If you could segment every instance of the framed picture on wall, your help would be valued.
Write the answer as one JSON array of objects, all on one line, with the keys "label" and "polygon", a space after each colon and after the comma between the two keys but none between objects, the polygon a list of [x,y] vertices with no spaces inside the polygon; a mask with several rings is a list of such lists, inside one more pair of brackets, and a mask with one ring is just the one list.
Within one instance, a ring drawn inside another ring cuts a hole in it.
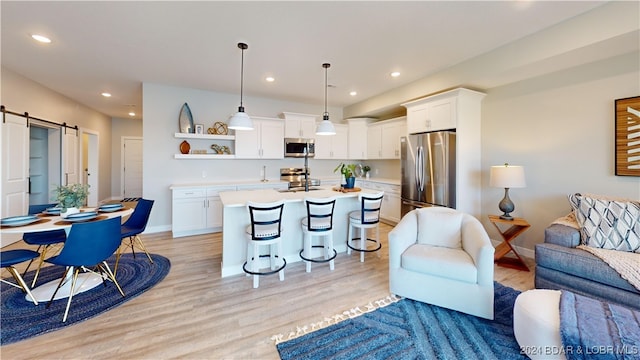
[{"label": "framed picture on wall", "polygon": [[640,176],[640,96],[615,100],[615,175],[624,176]]},{"label": "framed picture on wall", "polygon": [[195,133],[198,134],[203,134],[204,132],[204,125],[202,124],[195,124]]}]

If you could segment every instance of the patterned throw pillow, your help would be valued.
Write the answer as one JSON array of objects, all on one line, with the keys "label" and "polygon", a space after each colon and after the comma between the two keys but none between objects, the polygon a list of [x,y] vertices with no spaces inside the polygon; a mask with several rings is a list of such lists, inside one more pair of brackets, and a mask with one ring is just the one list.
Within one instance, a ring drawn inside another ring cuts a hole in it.
[{"label": "patterned throw pillow", "polygon": [[601,248],[640,253],[640,202],[621,199],[615,199],[594,195],[583,195],[576,193],[569,196],[569,201],[580,226],[581,242],[584,245]]}]

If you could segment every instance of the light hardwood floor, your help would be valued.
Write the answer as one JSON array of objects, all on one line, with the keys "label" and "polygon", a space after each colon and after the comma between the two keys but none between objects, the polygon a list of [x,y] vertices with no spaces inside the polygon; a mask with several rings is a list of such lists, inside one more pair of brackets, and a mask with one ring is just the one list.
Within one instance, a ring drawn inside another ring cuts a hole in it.
[{"label": "light hardwood floor", "polygon": [[[169,232],[143,235],[143,240],[150,251],[171,259],[172,267],[166,278],[152,289],[114,309],[96,317],[60,330],[0,348],[0,354],[3,359],[152,359],[279,359],[278,354],[271,337],[276,334],[287,334],[298,326],[306,325],[388,296],[388,269],[387,234],[393,227],[382,224],[381,229],[383,247],[379,254],[367,254],[365,262],[360,264],[358,253],[347,257],[346,253],[338,254],[334,271],[330,271],[327,264],[314,264],[311,273],[306,273],[304,263],[300,262],[288,264],[285,271],[285,280],[281,283],[276,276],[261,277],[259,289],[253,289],[251,279],[243,275],[220,278],[221,246],[221,233],[172,239]],[[495,280],[519,290],[533,289],[533,259],[527,259],[531,272],[495,267]],[[24,243],[16,243],[8,248],[25,247]]]}]

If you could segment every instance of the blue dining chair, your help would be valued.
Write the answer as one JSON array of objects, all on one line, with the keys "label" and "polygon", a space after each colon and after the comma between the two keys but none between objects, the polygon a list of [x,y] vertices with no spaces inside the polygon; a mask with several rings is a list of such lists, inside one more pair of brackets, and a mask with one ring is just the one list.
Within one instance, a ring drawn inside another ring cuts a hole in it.
[{"label": "blue dining chair", "polygon": [[[27,244],[37,246],[36,251],[40,253],[37,259],[31,259],[23,273],[23,277],[25,276],[33,262],[37,260],[37,266],[35,274],[31,284],[31,288],[35,286],[40,270],[46,257],[51,254],[51,250],[54,250],[54,247],[65,242],[67,237],[64,229],[60,229],[54,230],[36,232],[23,233],[23,241]],[[47,209],[58,205],[54,203],[52,204],[47,204],[29,205],[29,215],[35,215],[41,213]]]},{"label": "blue dining chair", "polygon": [[77,279],[80,271],[87,268],[94,267],[101,277],[105,286],[105,275],[114,283],[123,297],[125,295],[106,261],[119,248],[121,241],[120,233],[121,217],[118,216],[105,220],[73,224],[66,241],[59,255],[50,258],[45,261],[54,265],[67,266],[65,271],[46,308],[51,305],[58,291],[66,283],[68,273],[72,270],[71,286],[66,308],[62,322],[66,322]]},{"label": "blue dining chair", "polygon": [[14,265],[27,261],[32,260],[40,256],[38,252],[32,250],[22,249],[16,249],[14,250],[0,251],[0,266],[6,269],[11,273],[17,284],[12,283],[6,280],[0,278],[0,281],[15,287],[21,288],[33,301],[36,306],[38,303],[20,274],[15,268]]},{"label": "blue dining chair", "polygon": [[116,260],[114,268],[114,273],[117,273],[117,271],[119,260],[122,254],[122,247],[130,247],[135,260],[135,247],[145,252],[150,262],[153,263],[152,259],[139,235],[144,231],[147,225],[154,201],[155,200],[139,199],[133,212],[130,216],[121,226],[121,238],[123,239],[128,238],[128,244],[126,240],[122,242],[121,247],[117,249]]}]

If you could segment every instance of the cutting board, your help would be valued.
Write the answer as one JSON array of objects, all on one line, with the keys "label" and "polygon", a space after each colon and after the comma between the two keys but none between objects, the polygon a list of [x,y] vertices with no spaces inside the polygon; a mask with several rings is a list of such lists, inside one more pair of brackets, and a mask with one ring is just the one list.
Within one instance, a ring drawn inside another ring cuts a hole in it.
[{"label": "cutting board", "polygon": [[361,189],[357,187],[351,188],[350,189],[339,187],[341,188],[333,188],[334,191],[342,192],[344,193],[353,192],[357,192],[361,191]]}]

